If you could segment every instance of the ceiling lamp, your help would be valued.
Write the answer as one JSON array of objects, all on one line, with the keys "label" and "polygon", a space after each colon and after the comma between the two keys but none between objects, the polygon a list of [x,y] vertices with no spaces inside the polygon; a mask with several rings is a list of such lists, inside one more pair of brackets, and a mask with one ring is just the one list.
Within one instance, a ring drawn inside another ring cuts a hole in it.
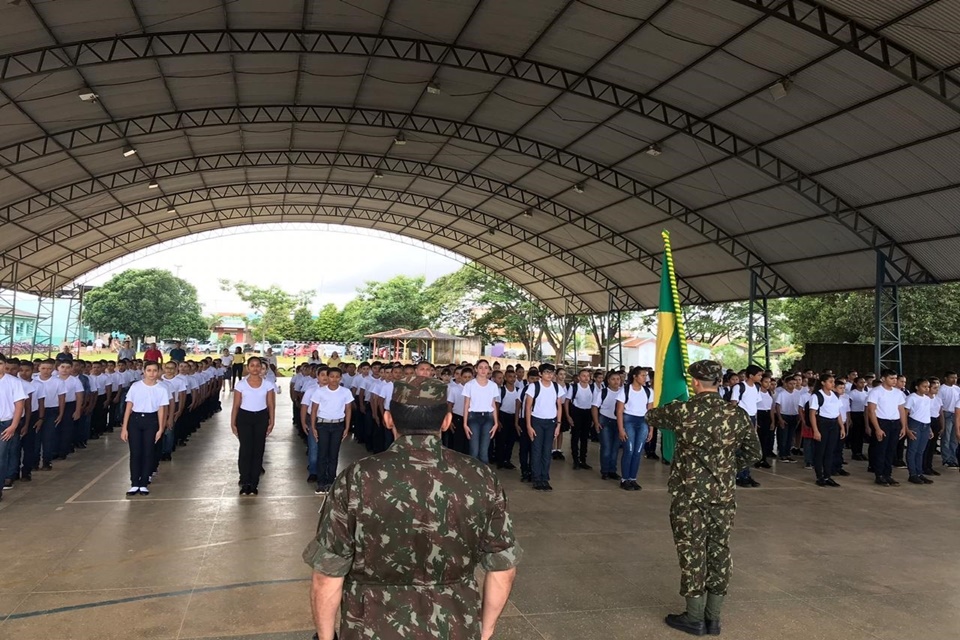
[{"label": "ceiling lamp", "polygon": [[394,140],[394,144],[398,146],[400,146],[405,145],[407,141],[406,140],[404,135],[402,132],[398,133]]},{"label": "ceiling lamp", "polygon": [[175,207],[171,206],[167,208],[166,212],[169,214],[176,214],[177,211]]},{"label": "ceiling lamp", "polygon": [[774,101],[777,101],[787,96],[791,83],[790,78],[784,77],[779,80],[769,87],[770,94]]},{"label": "ceiling lamp", "polygon": [[437,95],[441,94],[441,89],[439,84],[435,80],[431,80],[428,84],[426,88],[426,93],[433,95]]},{"label": "ceiling lamp", "polygon": [[377,179],[383,178],[383,174],[381,171],[377,170],[376,169],[373,176],[376,180]]},{"label": "ceiling lamp", "polygon": [[149,182],[148,187],[150,189],[155,189],[159,188],[159,186],[158,182],[154,179]]},{"label": "ceiling lamp", "polygon": [[533,217],[533,210],[531,209],[527,209],[523,212],[523,216],[528,218]]},{"label": "ceiling lamp", "polygon": [[96,102],[99,97],[97,93],[91,92],[85,92],[79,94],[79,100],[86,102]]},{"label": "ceiling lamp", "polygon": [[584,193],[585,187],[586,186],[582,183],[577,183],[579,184],[574,185],[573,189],[577,194],[581,194]]},{"label": "ceiling lamp", "polygon": [[137,154],[137,150],[135,148],[131,147],[125,147],[123,150],[123,156],[125,157],[129,157],[133,156]]},{"label": "ceiling lamp", "polygon": [[654,143],[647,147],[644,151],[646,154],[652,157],[659,157],[662,153],[662,148],[658,144]]}]

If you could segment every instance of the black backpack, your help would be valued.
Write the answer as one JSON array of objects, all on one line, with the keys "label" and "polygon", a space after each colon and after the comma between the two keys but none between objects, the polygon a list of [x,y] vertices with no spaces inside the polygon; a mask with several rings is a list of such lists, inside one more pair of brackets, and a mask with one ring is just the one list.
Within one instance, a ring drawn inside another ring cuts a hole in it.
[{"label": "black backpack", "polygon": [[[624,405],[629,399],[630,389],[632,388],[632,384],[628,384],[624,389],[624,396],[625,394]],[[648,387],[644,386],[643,388],[647,398],[648,404],[651,399],[651,392]]]},{"label": "black backpack", "polygon": [[[818,408],[816,412],[819,417],[819,407],[823,406],[825,399],[822,391],[816,391],[815,394],[818,400]],[[810,402],[809,397],[806,403],[805,402],[804,408],[805,412],[809,415],[810,407]],[[812,394],[810,397],[813,398]]]},{"label": "black backpack", "polygon": [[[726,401],[732,401],[733,387],[729,387],[724,390],[723,399]],[[743,394],[745,390],[746,386],[745,382],[741,382],[736,386],[739,390],[739,398],[742,398]]]},{"label": "black backpack", "polygon": [[[579,388],[580,386],[578,382],[573,385],[573,390],[571,398],[571,401],[575,400]],[[591,381],[589,384],[589,386],[591,393],[591,397],[595,392],[596,388],[595,383]]]}]

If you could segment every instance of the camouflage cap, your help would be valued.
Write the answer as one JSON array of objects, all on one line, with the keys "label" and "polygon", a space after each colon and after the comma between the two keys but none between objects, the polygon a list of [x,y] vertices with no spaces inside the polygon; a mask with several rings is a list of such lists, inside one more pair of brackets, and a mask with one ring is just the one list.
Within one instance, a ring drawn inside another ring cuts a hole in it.
[{"label": "camouflage cap", "polygon": [[688,372],[692,378],[702,381],[717,383],[722,379],[723,371],[721,364],[715,361],[709,360],[700,360],[689,365]]},{"label": "camouflage cap", "polygon": [[415,406],[433,406],[447,403],[447,385],[438,379],[421,376],[406,376],[394,382],[394,389],[391,403]]}]

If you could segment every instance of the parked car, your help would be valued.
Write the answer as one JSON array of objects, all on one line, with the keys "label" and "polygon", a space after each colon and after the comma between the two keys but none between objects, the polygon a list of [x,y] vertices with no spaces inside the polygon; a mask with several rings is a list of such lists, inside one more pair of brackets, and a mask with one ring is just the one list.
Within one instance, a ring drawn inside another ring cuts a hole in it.
[{"label": "parked car", "polygon": [[192,349],[193,353],[199,353],[206,354],[217,353],[220,351],[220,347],[218,343],[208,341],[196,342]]}]

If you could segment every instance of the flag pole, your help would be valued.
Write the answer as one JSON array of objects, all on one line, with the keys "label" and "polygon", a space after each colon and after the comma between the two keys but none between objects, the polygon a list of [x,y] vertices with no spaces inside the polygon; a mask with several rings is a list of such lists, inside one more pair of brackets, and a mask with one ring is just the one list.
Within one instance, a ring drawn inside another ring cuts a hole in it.
[{"label": "flag pole", "polygon": [[690,395],[694,395],[690,378],[687,369],[689,365],[689,359],[684,317],[681,306],[674,265],[669,231],[663,229],[662,236],[664,243],[664,249],[665,262],[663,266],[667,272],[675,309],[675,320],[680,342],[683,365],[683,373]]}]

